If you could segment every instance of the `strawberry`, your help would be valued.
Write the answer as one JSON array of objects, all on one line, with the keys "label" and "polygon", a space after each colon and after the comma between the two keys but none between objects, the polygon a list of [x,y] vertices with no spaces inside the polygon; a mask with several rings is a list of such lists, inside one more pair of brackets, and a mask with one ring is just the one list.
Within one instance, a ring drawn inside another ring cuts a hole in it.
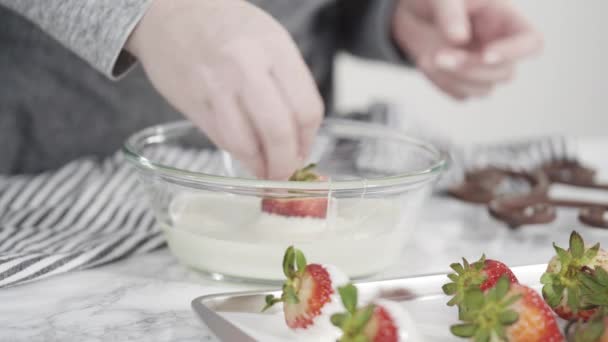
[{"label": "strawberry", "polygon": [[599,243],[591,247],[586,247],[582,238],[577,232],[573,231],[570,236],[569,245],[569,249],[565,250],[553,244],[558,256],[553,257],[549,263],[546,272],[542,275],[541,280],[543,287],[542,292],[543,296],[551,308],[555,311],[557,315],[567,320],[576,319],[580,319],[584,320],[588,319],[597,311],[596,307],[580,294],[582,285],[581,274],[586,270],[599,266],[606,270],[608,267],[608,253],[600,249]]},{"label": "strawberry", "polygon": [[471,264],[463,257],[463,264],[455,263],[449,266],[457,273],[448,274],[448,277],[452,282],[445,284],[442,288],[444,293],[450,296],[454,296],[448,303],[449,306],[460,304],[464,300],[464,296],[467,290],[472,287],[485,291],[495,286],[496,282],[505,274],[511,283],[518,283],[517,279],[509,267],[502,262],[490,259],[486,259],[484,254],[479,260]]},{"label": "strawberry", "polygon": [[[287,279],[283,286],[283,291],[280,299],[270,295],[266,297],[266,305],[263,309],[263,311],[268,309],[276,303],[283,302],[283,309],[286,323],[292,329],[306,329],[315,324],[315,319],[321,315],[323,310],[333,301],[332,295],[335,293],[335,287],[342,284],[333,284],[333,280],[331,275],[326,266],[315,264],[308,264],[304,255],[301,251],[291,246],[286,251],[283,261],[283,269]],[[339,278],[347,278],[340,275]]]},{"label": "strawberry", "polygon": [[397,319],[385,305],[376,303],[368,305],[362,308],[357,308],[358,296],[356,286],[349,284],[345,286],[338,288],[339,293],[346,311],[343,313],[337,313],[331,316],[331,323],[343,330],[343,336],[337,341],[344,342],[368,341],[371,342],[395,342],[399,341],[399,325]]},{"label": "strawberry", "polygon": [[[290,217],[302,217],[325,218],[328,205],[328,201],[326,197],[317,198],[313,197],[303,198],[305,197],[293,197],[291,198],[264,198],[262,201],[262,211],[267,213]],[[317,165],[311,164],[306,167],[295,172],[289,179],[289,181],[311,182],[324,180],[326,179],[312,171]]]},{"label": "strawberry", "polygon": [[450,329],[455,336],[470,338],[474,341],[544,342],[562,341],[564,340],[552,311],[537,292],[530,288],[516,283],[511,283],[507,276],[502,276],[494,286],[486,292],[476,288],[469,289],[462,304],[466,309],[461,318],[464,323],[453,325]]}]

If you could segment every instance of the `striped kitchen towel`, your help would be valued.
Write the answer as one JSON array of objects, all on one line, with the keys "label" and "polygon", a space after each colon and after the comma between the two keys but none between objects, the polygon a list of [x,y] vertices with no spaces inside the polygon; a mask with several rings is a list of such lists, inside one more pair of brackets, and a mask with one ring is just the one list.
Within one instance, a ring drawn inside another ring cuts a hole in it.
[{"label": "striped kitchen towel", "polygon": [[[104,161],[88,159],[74,161],[58,170],[34,176],[0,176],[0,287],[6,287],[39,279],[74,270],[89,268],[109,263],[131,255],[147,252],[163,246],[165,242],[160,230],[154,223],[154,218],[148,207],[138,183],[135,171],[124,159],[121,153]],[[159,161],[185,168],[215,170],[222,167],[222,156],[218,153],[187,153],[173,151],[158,151],[159,155],[152,157]]]}]

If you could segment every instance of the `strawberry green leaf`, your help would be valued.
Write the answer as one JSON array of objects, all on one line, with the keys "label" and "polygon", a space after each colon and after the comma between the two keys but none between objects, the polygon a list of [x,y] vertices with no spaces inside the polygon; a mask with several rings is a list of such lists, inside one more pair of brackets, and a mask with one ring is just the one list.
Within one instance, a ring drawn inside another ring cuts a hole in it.
[{"label": "strawberry green leaf", "polygon": [[595,275],[591,275],[583,273],[579,274],[579,280],[583,285],[583,289],[585,292],[589,292],[594,295],[604,292],[608,293],[608,288],[600,283],[599,282]]},{"label": "strawberry green leaf", "polygon": [[586,296],[593,296],[593,294],[599,290],[601,290],[602,287],[595,282],[589,275],[581,275],[579,278],[580,283],[582,284],[581,295]]},{"label": "strawberry green leaf", "polygon": [[553,274],[551,273],[546,272],[545,274],[544,272],[540,279],[541,284],[545,285],[552,284],[554,279],[555,278]]},{"label": "strawberry green leaf", "polygon": [[605,286],[608,286],[608,272],[600,266],[597,266],[594,271],[595,276],[599,284],[601,284]]},{"label": "strawberry green leaf", "polygon": [[295,259],[297,267],[297,272],[301,274],[306,271],[307,262],[305,257],[303,253],[299,249],[295,249]]},{"label": "strawberry green leaf", "polygon": [[566,263],[570,257],[567,251],[564,249],[558,246],[554,243],[553,242],[553,246],[559,259],[562,264]]},{"label": "strawberry green leaf", "polygon": [[266,311],[267,310],[271,307],[277,303],[282,301],[282,299],[278,298],[276,298],[272,295],[268,295],[265,297],[265,301],[266,305],[263,307],[262,312]]},{"label": "strawberry green leaf", "polygon": [[472,322],[477,318],[478,314],[477,310],[470,310],[463,305],[459,306],[459,312],[458,317],[461,321],[468,322]]},{"label": "strawberry green leaf", "polygon": [[514,323],[519,319],[519,315],[516,311],[512,310],[508,310],[501,313],[500,312],[499,319],[500,323],[504,325],[510,325]]},{"label": "strawberry green leaf", "polygon": [[608,307],[608,273],[600,267],[596,267],[594,271],[586,272],[581,272],[578,276],[578,280],[582,285],[580,291],[582,299],[585,303],[607,307]]},{"label": "strawberry green leaf", "polygon": [[333,314],[330,318],[331,323],[335,326],[340,328],[341,327],[343,326],[347,318],[347,314],[343,313],[335,313],[337,314]]},{"label": "strawberry green leaf", "polygon": [[575,313],[577,313],[580,307],[580,301],[579,292],[577,287],[571,287],[567,289],[567,299],[568,307]]},{"label": "strawberry green leaf", "polygon": [[456,293],[457,289],[457,284],[455,283],[446,283],[448,284],[444,284],[442,287],[443,292],[447,295],[452,295]]},{"label": "strawberry green leaf", "polygon": [[581,236],[575,231],[574,230],[571,234],[569,244],[569,248],[571,253],[574,258],[579,259],[583,257],[585,251],[584,242]]},{"label": "strawberry green leaf", "polygon": [[283,271],[286,277],[289,279],[293,278],[295,275],[295,269],[294,265],[295,257],[295,249],[293,246],[289,246],[291,247],[288,247],[284,255],[283,262]]},{"label": "strawberry green leaf", "polygon": [[[464,302],[464,306],[467,311],[472,310],[476,310],[482,307],[485,301],[484,294],[480,289],[476,288],[472,288],[466,292]],[[493,291],[494,289],[489,290]]]},{"label": "strawberry green leaf", "polygon": [[510,286],[510,282],[508,276],[504,275],[500,277],[495,286],[496,291],[496,295],[498,299],[502,298],[506,295],[509,290]]},{"label": "strawberry green leaf", "polygon": [[559,304],[561,300],[561,293],[563,292],[556,292],[555,287],[553,284],[548,284],[544,286],[543,285],[542,292],[543,296],[547,302],[550,307],[554,308],[559,305]]},{"label": "strawberry green leaf", "polygon": [[490,340],[490,333],[488,330],[478,329],[473,339],[476,342],[489,342]]},{"label": "strawberry green leaf", "polygon": [[464,273],[464,269],[462,265],[458,263],[454,263],[449,266],[459,275],[462,275]]},{"label": "strawberry green leaf", "polygon": [[486,293],[486,297],[488,301],[496,302],[499,298],[497,291],[496,286],[492,288]]},{"label": "strawberry green leaf", "polygon": [[318,175],[313,171],[316,166],[316,164],[310,164],[303,169],[297,170],[293,173],[289,179],[289,181],[305,181],[303,182],[312,181],[316,181],[319,179],[319,175]]},{"label": "strawberry green leaf", "polygon": [[456,336],[461,337],[473,337],[475,334],[478,328],[478,326],[474,324],[464,323],[466,324],[459,324],[453,325],[450,327],[450,331]]},{"label": "strawberry green leaf", "polygon": [[339,293],[343,304],[348,313],[354,314],[356,310],[357,306],[358,296],[357,289],[354,285],[350,283],[337,289]]},{"label": "strawberry green leaf", "polygon": [[505,326],[501,324],[497,324],[494,328],[495,333],[503,340],[506,340],[506,333]]},{"label": "strawberry green leaf", "polygon": [[460,298],[456,296],[452,298],[447,302],[447,306],[453,306],[459,303],[460,299]]},{"label": "strawberry green leaf", "polygon": [[466,269],[470,267],[470,265],[466,258],[462,257],[464,258],[462,258],[464,267]]},{"label": "strawberry green leaf", "polygon": [[520,294],[516,294],[518,295],[512,295],[502,302],[502,306],[507,307],[508,307],[513,304],[520,300],[523,296]]},{"label": "strawberry green leaf", "polygon": [[358,330],[362,330],[367,324],[371,319],[375,309],[375,305],[369,305],[362,309],[357,311],[353,316],[353,326]]},{"label": "strawberry green leaf", "polygon": [[600,245],[601,244],[597,243],[585,251],[584,257],[585,261],[590,262],[596,257],[599,251]]},{"label": "strawberry green leaf", "polygon": [[451,274],[448,274],[448,278],[453,281],[456,282],[458,281],[458,275],[453,273],[449,273]]},{"label": "strawberry green leaf", "polygon": [[352,339],[352,342],[369,342],[369,339],[364,335],[361,334],[356,336]]},{"label": "strawberry green leaf", "polygon": [[309,164],[304,168],[301,170],[307,172],[311,171],[315,168],[316,168],[317,165],[315,163],[311,163]]}]

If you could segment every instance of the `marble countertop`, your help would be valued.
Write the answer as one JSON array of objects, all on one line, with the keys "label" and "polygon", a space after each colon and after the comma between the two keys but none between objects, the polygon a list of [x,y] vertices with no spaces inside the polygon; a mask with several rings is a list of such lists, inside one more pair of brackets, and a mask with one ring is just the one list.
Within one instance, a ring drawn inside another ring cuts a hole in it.
[{"label": "marble countertop", "polygon": [[[191,299],[206,294],[253,289],[257,286],[213,281],[178,263],[165,248],[153,253],[138,256],[106,266],[59,276],[20,286],[0,290],[0,341],[217,341],[190,308]],[[560,210],[558,222],[540,227],[531,227],[514,231],[493,220],[482,207],[465,204],[449,198],[435,197],[422,214],[421,221],[413,237],[404,247],[404,254],[395,266],[375,278],[387,278],[446,271],[450,263],[462,257],[476,259],[484,252],[493,258],[500,259],[513,266],[546,262],[553,255],[552,242],[564,245],[571,230],[576,229],[587,239],[608,243],[608,232],[583,226],[578,221],[574,210]],[[608,139],[587,139],[580,149],[581,158],[592,166],[599,168],[601,179],[608,179],[608,160],[604,153],[608,148]]]}]

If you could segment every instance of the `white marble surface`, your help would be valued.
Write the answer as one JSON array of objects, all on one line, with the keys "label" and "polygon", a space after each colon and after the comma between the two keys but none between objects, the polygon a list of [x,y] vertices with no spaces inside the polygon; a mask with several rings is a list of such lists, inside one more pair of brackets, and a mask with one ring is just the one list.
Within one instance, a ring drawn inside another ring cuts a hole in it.
[{"label": "white marble surface", "polygon": [[[181,265],[165,250],[136,257],[100,268],[68,274],[21,286],[0,290],[0,341],[216,341],[190,309],[191,299],[204,294],[251,289],[256,287],[212,281]],[[553,252],[551,241],[564,245],[571,230],[576,228],[587,240],[596,240],[608,245],[608,232],[582,226],[577,220],[575,211],[560,211],[559,222],[541,227],[531,227],[513,232],[490,218],[485,209],[445,198],[434,198],[422,215],[422,219],[414,237],[405,247],[403,256],[393,268],[378,276],[382,278],[446,271],[449,263],[463,256],[474,260],[484,252],[490,257],[500,259],[513,266],[546,262]],[[580,150],[584,160],[601,170],[600,178],[608,179],[608,158],[605,153],[608,149],[608,139],[585,140]]]}]

